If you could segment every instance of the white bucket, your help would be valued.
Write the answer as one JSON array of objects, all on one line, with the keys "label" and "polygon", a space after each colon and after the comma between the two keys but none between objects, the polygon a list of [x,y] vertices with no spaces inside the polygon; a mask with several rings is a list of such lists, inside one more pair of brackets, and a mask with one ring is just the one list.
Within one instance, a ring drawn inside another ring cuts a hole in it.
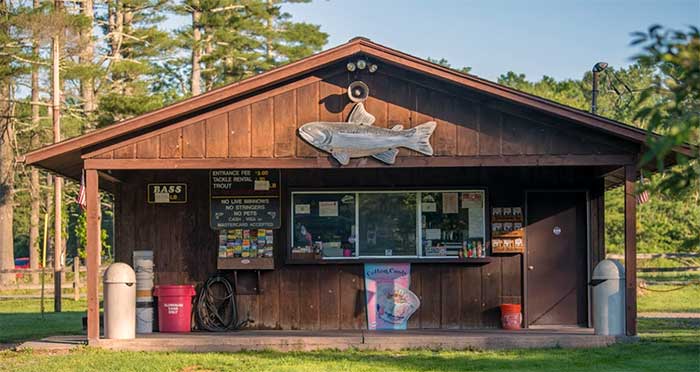
[{"label": "white bucket", "polygon": [[152,302],[148,304],[142,304],[146,307],[139,307],[139,304],[137,304],[136,313],[136,333],[153,333],[153,318],[154,314],[153,310],[153,304]]},{"label": "white bucket", "polygon": [[154,264],[152,259],[139,258],[134,260],[134,266],[135,272],[142,272],[153,273],[153,268]]},{"label": "white bucket", "polygon": [[135,260],[136,274],[136,302],[141,303],[145,302],[152,303],[153,301],[152,293],[154,284],[153,279],[154,278],[153,271],[153,262],[151,259],[139,258]]}]

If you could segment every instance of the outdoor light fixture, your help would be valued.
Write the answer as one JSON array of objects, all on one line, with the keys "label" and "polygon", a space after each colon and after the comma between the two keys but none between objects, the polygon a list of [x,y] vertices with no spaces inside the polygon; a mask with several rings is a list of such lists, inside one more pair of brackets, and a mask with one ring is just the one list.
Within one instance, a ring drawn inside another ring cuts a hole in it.
[{"label": "outdoor light fixture", "polygon": [[346,69],[350,72],[352,72],[356,70],[356,65],[352,62],[348,62],[346,66]]},{"label": "outdoor light fixture", "polygon": [[604,62],[597,62],[593,67],[592,71],[597,73],[601,72],[607,68],[608,67],[608,63]]},{"label": "outdoor light fixture", "polygon": [[376,72],[378,68],[379,67],[375,64],[370,64],[369,68],[368,69],[369,72],[372,73]]},{"label": "outdoor light fixture", "polygon": [[367,66],[367,62],[365,60],[361,59],[357,61],[357,68],[361,70],[365,69]]}]

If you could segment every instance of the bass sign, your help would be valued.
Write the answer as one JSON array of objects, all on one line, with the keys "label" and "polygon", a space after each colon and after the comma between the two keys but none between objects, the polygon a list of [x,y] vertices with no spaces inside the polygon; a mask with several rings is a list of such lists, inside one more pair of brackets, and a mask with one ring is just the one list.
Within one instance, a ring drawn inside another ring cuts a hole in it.
[{"label": "bass sign", "polygon": [[153,184],[148,184],[148,203],[154,204],[187,203],[187,184],[183,183],[157,183]]}]

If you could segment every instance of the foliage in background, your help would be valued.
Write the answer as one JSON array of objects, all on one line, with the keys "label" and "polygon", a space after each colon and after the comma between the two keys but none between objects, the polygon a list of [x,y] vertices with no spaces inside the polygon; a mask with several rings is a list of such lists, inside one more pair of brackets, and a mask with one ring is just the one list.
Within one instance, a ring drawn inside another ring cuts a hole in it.
[{"label": "foliage in background", "polygon": [[[658,189],[675,193],[695,193],[696,205],[700,200],[697,191],[700,180],[700,107],[700,29],[691,26],[687,31],[666,29],[658,25],[651,26],[647,33],[637,32],[632,44],[642,46],[643,52],[636,57],[639,64],[656,67],[659,72],[653,81],[640,95],[639,102],[643,104],[649,102],[648,106],[640,108],[634,117],[648,122],[647,129],[651,132],[661,133],[661,137],[649,137],[649,150],[641,160],[645,163],[654,163],[660,169],[664,169],[664,160],[673,155],[680,166],[667,174],[658,185]],[[674,147],[691,146],[691,157],[672,154]]]},{"label": "foliage in background", "polygon": [[[677,252],[700,251],[698,239],[700,228],[700,185],[697,180],[685,185],[682,193],[670,193],[661,186],[677,174],[684,174],[684,166],[665,170],[665,174],[657,174],[646,178],[649,182],[644,186],[650,189],[651,200],[638,208],[638,251],[642,253],[661,252]],[[650,92],[649,87],[665,77],[665,71],[656,65],[640,61],[625,68],[617,69],[610,67],[600,75],[601,94],[598,99],[598,114],[642,128],[648,128],[651,118],[637,115],[637,112],[649,110],[659,101],[663,101],[662,93]],[[582,110],[588,110],[590,106],[592,81],[592,72],[586,72],[581,79],[569,79],[558,81],[552,77],[544,76],[538,81],[529,81],[524,74],[509,72],[500,76],[498,83]],[[623,192],[620,187],[606,192],[606,249],[612,253],[622,253],[624,236],[623,223],[624,211]],[[668,111],[668,106],[657,108],[658,112]]]},{"label": "foliage in background", "polygon": [[[11,159],[52,142],[50,99],[51,37],[60,33],[60,72],[62,81],[61,130],[63,138],[70,138],[161,107],[190,95],[189,74],[190,55],[195,45],[205,51],[200,66],[204,71],[203,79],[207,89],[254,75],[270,68],[302,58],[321,49],[328,38],[318,25],[294,22],[290,14],[280,10],[285,2],[308,2],[308,0],[182,0],[174,2],[164,0],[42,1],[37,4],[28,0],[0,1],[0,81],[12,87],[13,95],[0,94],[0,98],[11,98],[13,115],[5,122],[14,129]],[[13,230],[15,257],[25,257],[29,254],[30,216],[39,212],[42,233],[45,210],[49,209],[49,259],[51,259],[53,228],[52,188],[46,185],[46,172],[40,171],[40,208],[32,209],[31,168],[12,161],[10,194],[15,198],[11,204],[14,211]],[[63,232],[68,258],[80,253],[85,244],[82,218],[74,201],[79,185],[69,180],[63,190]],[[177,32],[170,32],[161,26],[174,9],[185,13],[195,8],[208,12],[196,25],[185,26]],[[28,90],[31,69],[39,69],[39,95],[34,104],[39,106],[39,121],[33,123],[31,99]],[[103,247],[108,250],[111,245],[112,204],[103,197]],[[194,27],[204,32],[204,38],[197,43],[190,43]],[[9,101],[0,100],[0,106],[8,107]]]}]

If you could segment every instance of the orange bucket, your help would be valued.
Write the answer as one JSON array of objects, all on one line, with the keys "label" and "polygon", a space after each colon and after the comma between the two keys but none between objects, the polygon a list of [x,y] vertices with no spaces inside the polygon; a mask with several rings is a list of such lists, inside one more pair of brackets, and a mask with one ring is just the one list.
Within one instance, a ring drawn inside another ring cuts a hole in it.
[{"label": "orange bucket", "polygon": [[500,304],[502,329],[513,330],[520,330],[522,321],[521,306],[520,304]]}]

